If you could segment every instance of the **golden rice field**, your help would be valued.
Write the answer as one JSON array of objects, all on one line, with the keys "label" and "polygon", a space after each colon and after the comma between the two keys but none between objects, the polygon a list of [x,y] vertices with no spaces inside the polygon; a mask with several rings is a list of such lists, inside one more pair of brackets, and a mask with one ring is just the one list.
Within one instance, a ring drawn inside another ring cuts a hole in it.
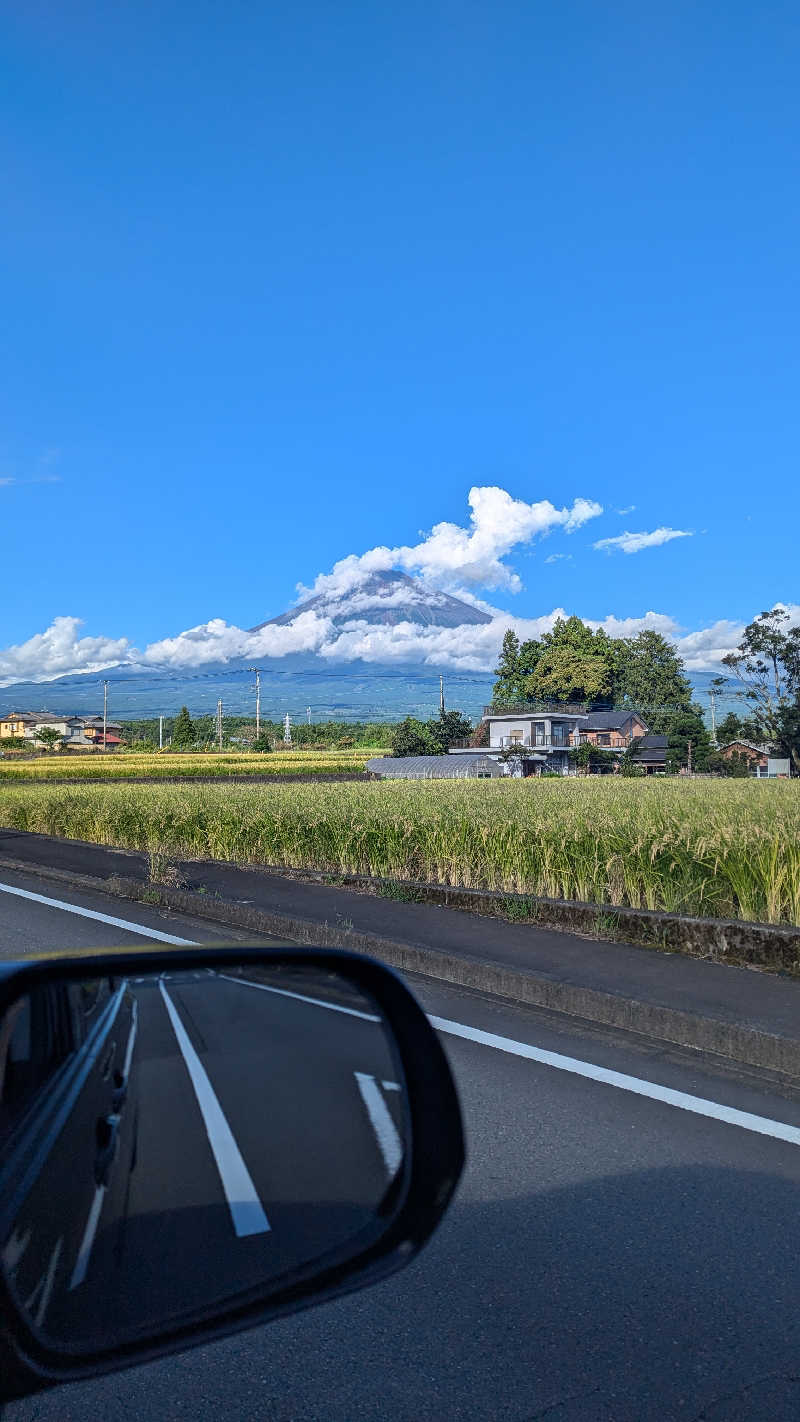
[{"label": "golden rice field", "polygon": [[367,759],[382,752],[364,748],[338,750],[278,751],[266,754],[239,752],[191,753],[126,752],[106,755],[95,753],[83,755],[61,754],[30,760],[0,760],[0,783],[24,781],[45,782],[56,780],[105,781],[146,779],[159,780],[178,778],[196,779],[250,776],[323,775],[363,772]]},{"label": "golden rice field", "polygon": [[188,858],[211,858],[276,866],[357,873],[685,913],[800,925],[800,784],[796,782],[641,780],[601,777],[535,781],[391,782],[206,786],[0,787],[0,825]]}]

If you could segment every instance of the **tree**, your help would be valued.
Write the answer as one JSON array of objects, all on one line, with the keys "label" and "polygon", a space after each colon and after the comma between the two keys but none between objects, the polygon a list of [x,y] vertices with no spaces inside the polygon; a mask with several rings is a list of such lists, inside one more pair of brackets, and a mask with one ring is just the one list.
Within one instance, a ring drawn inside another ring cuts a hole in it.
[{"label": "tree", "polygon": [[[688,767],[691,758],[692,771],[706,771],[711,753],[710,736],[700,707],[692,703],[686,711],[679,712],[673,715],[668,732],[666,761],[667,769],[674,772]],[[691,741],[691,757],[688,749]]]},{"label": "tree", "polygon": [[717,738],[720,745],[725,746],[736,740],[744,740],[759,744],[763,741],[763,731],[756,717],[752,716],[743,718],[733,712],[729,712],[717,725]]},{"label": "tree", "polygon": [[194,745],[196,740],[196,731],[186,706],[184,704],[175,720],[172,729],[172,745],[178,748],[184,748]]},{"label": "tree", "polygon": [[519,664],[520,643],[518,638],[512,629],[508,629],[505,633],[497,666],[494,673],[497,679],[493,689],[493,698],[498,704],[512,702],[520,695],[519,680],[520,669]]},{"label": "tree", "polygon": [[409,715],[394,727],[390,739],[390,743],[395,756],[401,757],[436,754],[438,748],[430,733],[429,725]]},{"label": "tree", "polygon": [[35,732],[35,739],[41,743],[47,752],[55,750],[56,746],[61,743],[63,738],[60,733],[55,727],[49,726],[45,726],[38,728]]},{"label": "tree", "polygon": [[614,669],[615,701],[619,707],[639,710],[651,731],[657,734],[669,733],[670,725],[676,714],[686,712],[692,703],[692,687],[685,674],[683,663],[672,643],[653,629],[644,629],[633,638],[621,639],[614,643],[615,665]]},{"label": "tree", "polygon": [[568,753],[570,762],[584,775],[588,775],[592,768],[612,767],[617,765],[619,759],[614,752],[585,741],[577,747],[570,749]]},{"label": "tree", "polygon": [[724,664],[732,670],[744,686],[744,694],[763,733],[760,739],[777,740],[783,712],[792,705],[800,705],[800,625],[789,627],[790,615],[786,609],[778,607],[761,613],[746,627],[739,648],[722,659]]},{"label": "tree", "polygon": [[524,691],[529,698],[567,702],[588,702],[608,700],[612,693],[613,679],[614,643],[601,628],[595,632],[578,618],[573,616],[567,619],[558,618],[551,631],[543,635],[533,669],[524,677]]},{"label": "tree", "polygon": [[272,751],[272,740],[268,733],[262,731],[258,737],[253,739],[250,747],[252,751],[263,753],[268,753]]},{"label": "tree", "polygon": [[438,717],[430,720],[426,723],[428,732],[437,749],[437,753],[446,753],[451,746],[470,737],[473,731],[472,722],[457,711],[446,711]]}]

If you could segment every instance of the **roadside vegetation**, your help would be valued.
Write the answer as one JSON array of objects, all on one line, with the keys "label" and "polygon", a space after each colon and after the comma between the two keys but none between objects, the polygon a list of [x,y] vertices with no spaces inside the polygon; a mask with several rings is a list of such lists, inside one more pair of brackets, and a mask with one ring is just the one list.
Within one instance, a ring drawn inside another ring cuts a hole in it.
[{"label": "roadside vegetation", "polygon": [[517,782],[513,781],[207,786],[105,786],[0,788],[0,825],[183,858],[205,858],[462,886],[698,915],[800,925],[800,787],[794,782],[652,780],[594,777]]}]

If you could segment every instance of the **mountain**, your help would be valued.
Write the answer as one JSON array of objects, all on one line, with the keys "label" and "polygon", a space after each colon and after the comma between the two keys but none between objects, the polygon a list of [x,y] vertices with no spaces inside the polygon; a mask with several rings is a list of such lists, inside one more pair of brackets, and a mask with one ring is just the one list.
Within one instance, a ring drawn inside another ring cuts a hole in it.
[{"label": "mountain", "polygon": [[397,571],[371,572],[355,587],[342,592],[324,592],[312,597],[284,613],[250,628],[249,632],[257,632],[270,625],[287,626],[303,613],[310,612],[329,618],[337,628],[357,619],[376,626],[396,626],[401,623],[450,628],[466,625],[483,625],[493,621],[490,615],[469,603],[440,591],[429,589],[419,580]]}]

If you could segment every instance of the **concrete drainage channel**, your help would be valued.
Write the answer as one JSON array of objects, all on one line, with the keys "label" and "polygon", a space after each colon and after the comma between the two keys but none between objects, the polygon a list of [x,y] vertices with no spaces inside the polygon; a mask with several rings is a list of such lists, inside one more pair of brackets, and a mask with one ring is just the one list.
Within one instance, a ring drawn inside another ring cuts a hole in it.
[{"label": "concrete drainage channel", "polygon": [[[707,920],[438,887],[315,874],[271,875],[266,871],[209,862],[161,865],[165,883],[150,879],[146,856],[112,851],[114,865],[129,871],[95,876],[3,854],[0,866],[81,889],[152,904],[213,922],[310,945],[340,947],[375,956],[398,969],[691,1048],[712,1052],[749,1065],[800,1077],[800,981],[773,971],[798,970],[800,930]],[[461,942],[449,942],[466,919],[474,931],[476,920],[495,944],[510,936],[528,938],[532,947],[545,939],[551,951],[551,966],[499,960],[489,949],[485,956]],[[343,905],[324,919],[280,911],[258,902],[260,886],[277,882],[303,899],[303,886]],[[184,878],[214,871],[219,882],[241,880],[233,894],[187,886]],[[578,943],[573,935],[595,933],[600,913],[617,936],[615,942]],[[97,846],[60,841],[84,862],[110,852]],[[615,971],[615,955],[640,970],[641,988]],[[370,928],[353,924],[367,894],[373,899]],[[384,899],[387,920],[394,920],[395,933],[374,931],[382,912],[374,896]],[[742,967],[716,967],[721,962],[771,968],[772,972],[744,973]],[[419,931],[428,904],[436,920]],[[591,961],[592,974],[579,971]]]}]

